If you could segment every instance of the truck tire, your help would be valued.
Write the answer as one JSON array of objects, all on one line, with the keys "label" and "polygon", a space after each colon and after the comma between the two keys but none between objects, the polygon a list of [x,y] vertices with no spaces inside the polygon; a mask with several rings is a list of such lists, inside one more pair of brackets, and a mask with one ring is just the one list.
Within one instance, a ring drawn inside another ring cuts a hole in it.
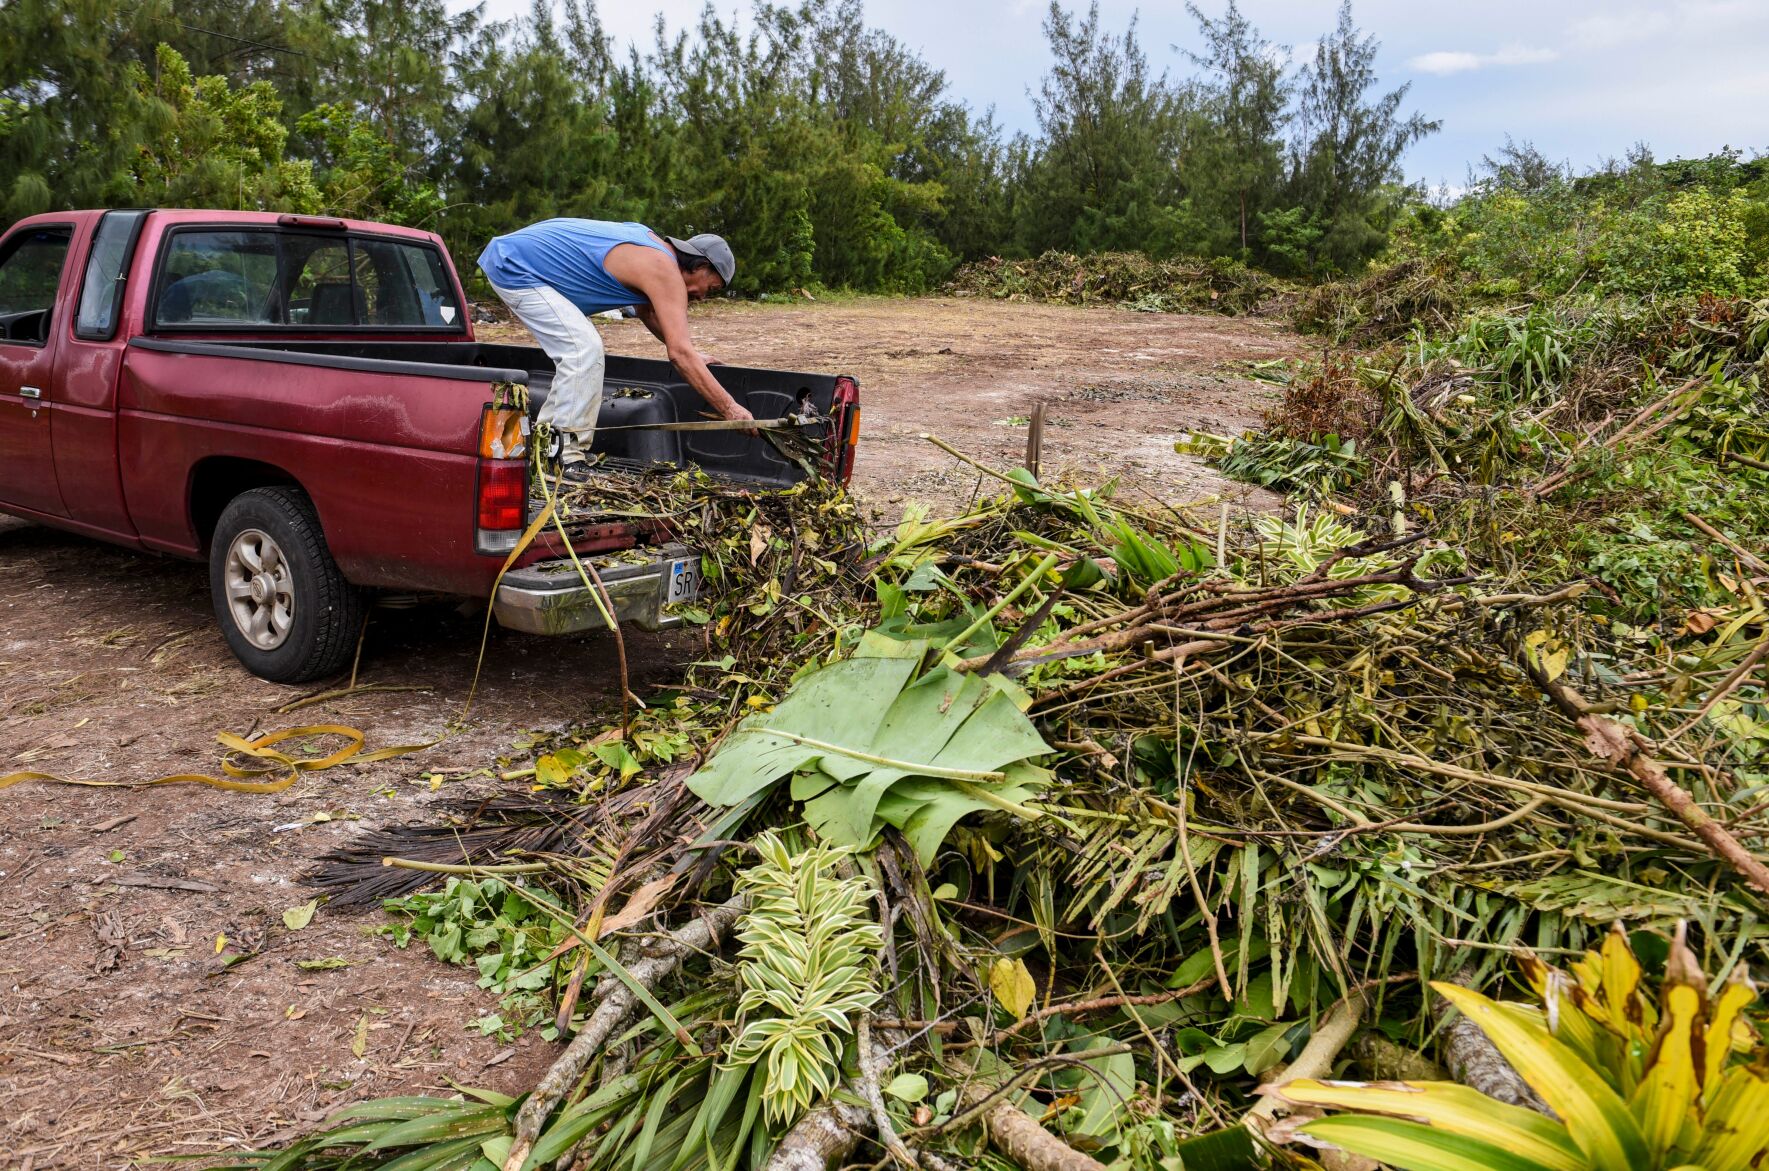
[{"label": "truck tire", "polygon": [[214,609],[224,637],[240,662],[258,677],[277,683],[299,683],[338,673],[349,663],[360,633],[365,604],[362,592],[345,580],[328,549],[316,511],[308,497],[297,488],[280,486],[251,489],[234,498],[220,514],[210,548],[210,580]]}]

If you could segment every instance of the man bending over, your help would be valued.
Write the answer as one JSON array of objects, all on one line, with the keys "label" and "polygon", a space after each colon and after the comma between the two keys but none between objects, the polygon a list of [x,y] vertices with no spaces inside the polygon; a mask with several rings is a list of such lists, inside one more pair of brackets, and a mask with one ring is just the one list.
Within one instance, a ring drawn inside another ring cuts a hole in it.
[{"label": "man bending over", "polygon": [[670,363],[720,416],[734,421],[754,418],[711,375],[706,357],[691,343],[686,307],[729,285],[736,269],[732,251],[724,238],[707,232],[685,240],[662,237],[642,224],[556,217],[492,239],[477,263],[499,297],[529,330],[557,367],[552,387],[537,419],[562,437],[561,476],[582,479],[603,393],[605,349],[587,315],[634,304],[642,321],[665,346]]}]

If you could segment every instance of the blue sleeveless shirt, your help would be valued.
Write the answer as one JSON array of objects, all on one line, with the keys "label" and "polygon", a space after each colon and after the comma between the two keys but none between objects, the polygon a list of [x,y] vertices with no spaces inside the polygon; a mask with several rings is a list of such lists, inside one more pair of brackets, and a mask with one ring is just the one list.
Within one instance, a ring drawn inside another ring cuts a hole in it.
[{"label": "blue sleeveless shirt", "polygon": [[493,239],[478,258],[478,265],[492,285],[513,290],[549,286],[563,295],[582,312],[589,314],[647,302],[648,298],[618,282],[603,266],[607,252],[616,245],[630,243],[653,247],[674,258],[673,248],[655,238],[644,224],[555,217]]}]

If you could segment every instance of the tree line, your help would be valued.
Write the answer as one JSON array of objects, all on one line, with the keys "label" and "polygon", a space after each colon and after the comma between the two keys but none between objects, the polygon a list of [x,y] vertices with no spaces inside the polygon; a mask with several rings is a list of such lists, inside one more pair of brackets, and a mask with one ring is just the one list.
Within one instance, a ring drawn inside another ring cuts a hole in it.
[{"label": "tree line", "polygon": [[644,221],[673,234],[722,230],[740,256],[739,289],[753,293],[813,285],[913,292],[940,283],[958,262],[987,256],[1118,250],[1231,257],[1281,273],[1315,276],[1354,271],[1382,249],[1398,216],[1418,195],[1402,183],[1401,156],[1438,124],[1405,110],[1407,86],[1384,90],[1376,71],[1377,43],[1356,27],[1348,0],[1310,53],[1271,44],[1230,1],[1216,16],[1191,3],[1198,44],[1159,55],[1190,67],[1183,77],[1158,67],[1131,24],[1120,33],[1053,0],[1043,23],[1052,59],[1034,94],[1038,131],[1011,135],[952,93],[944,75],[887,32],[867,26],[860,0],[809,0],[792,7],[757,1],[741,24],[707,8],[691,28],[657,26],[650,45],[618,45],[602,26],[593,0],[537,0],[527,16],[499,23],[435,0],[12,0],[0,9],[0,222],[62,207],[203,206],[321,212],[413,224],[441,232],[467,272],[490,236],[556,214]]}]

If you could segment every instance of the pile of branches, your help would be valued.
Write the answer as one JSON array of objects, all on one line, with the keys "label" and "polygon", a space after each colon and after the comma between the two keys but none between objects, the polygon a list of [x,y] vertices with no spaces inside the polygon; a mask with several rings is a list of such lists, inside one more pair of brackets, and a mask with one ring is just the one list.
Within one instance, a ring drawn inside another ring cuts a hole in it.
[{"label": "pile of branches", "polygon": [[1322,283],[1307,290],[1293,305],[1290,316],[1299,330],[1326,335],[1337,343],[1368,347],[1402,339],[1419,328],[1431,331],[1451,329],[1473,301],[1464,283],[1428,260],[1413,258],[1374,268],[1361,278]]},{"label": "pile of branches", "polygon": [[[716,599],[696,614],[712,653],[675,689],[620,725],[591,725],[536,749],[535,766],[493,817],[461,810],[424,867],[544,890],[565,938],[547,969],[566,1049],[523,1098],[401,1099],[355,1107],[286,1152],[241,1157],[237,1167],[373,1167],[428,1152],[438,1166],[577,1169],[748,1165],[782,1170],[886,1159],[907,1166],[1254,1166],[1277,1098],[1259,1088],[1280,1064],[1298,1078],[1352,1067],[1384,1077],[1399,1037],[1426,1048],[1437,1027],[1427,981],[1493,984],[1511,946],[1581,949],[1621,916],[1635,926],[1698,920],[1709,962],[1763,955],[1755,842],[1769,827],[1705,723],[1762,660],[1645,701],[1626,681],[1678,665],[1627,661],[1579,604],[1589,585],[1505,580],[1423,530],[1374,537],[1322,512],[1243,523],[1130,503],[1102,489],[1048,487],[1019,471],[996,473],[1004,493],[957,517],[910,514],[892,534],[869,536],[843,494],[818,485],[762,498],[691,477],[641,477],[570,503],[581,514],[655,516],[706,551]],[[362,843],[355,873],[420,839],[410,834]]]},{"label": "pile of branches", "polygon": [[1190,257],[1156,260],[1142,253],[1104,253],[1084,256],[1052,251],[1030,260],[1007,260],[995,257],[962,265],[949,282],[946,291],[961,295],[1078,304],[1122,304],[1149,312],[1214,312],[1237,316],[1255,312],[1281,289],[1275,279],[1233,260]]}]

